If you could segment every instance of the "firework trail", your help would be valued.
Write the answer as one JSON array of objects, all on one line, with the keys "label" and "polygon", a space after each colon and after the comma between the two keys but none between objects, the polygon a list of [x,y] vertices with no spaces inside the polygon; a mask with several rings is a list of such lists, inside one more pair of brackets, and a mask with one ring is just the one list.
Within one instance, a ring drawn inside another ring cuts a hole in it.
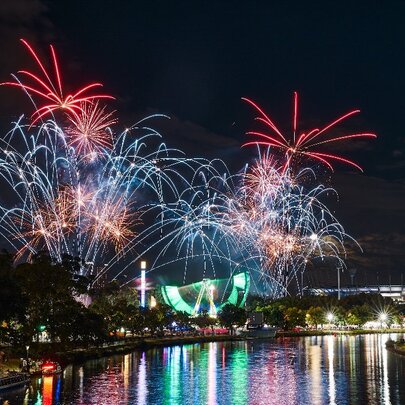
[{"label": "firework trail", "polygon": [[[138,236],[136,243],[139,245],[144,240],[148,239],[148,250],[155,251],[154,258],[150,266],[154,269],[163,268],[170,265],[183,266],[184,272],[183,280],[185,283],[190,268],[193,278],[196,274],[196,269],[201,277],[217,277],[216,270],[217,265],[227,266],[230,276],[233,272],[232,268],[236,251],[232,250],[233,240],[223,221],[225,207],[224,202],[225,195],[215,190],[214,183],[222,183],[227,173],[220,175],[217,166],[226,171],[228,170],[225,164],[219,160],[211,161],[203,159],[188,159],[177,163],[182,164],[182,177],[181,185],[177,189],[177,198],[169,202],[166,197],[164,203],[160,205],[161,210],[157,215],[155,224]],[[187,163],[188,175],[185,174],[185,163]]]},{"label": "firework trail", "polygon": [[[25,125],[22,117],[1,141],[0,174],[17,200],[12,209],[6,203],[0,206],[1,217],[0,228],[3,235],[18,252],[17,260],[30,260],[32,255],[44,249],[57,261],[61,261],[64,254],[79,257],[83,265],[82,273],[92,273],[95,268],[100,272],[100,268],[109,269],[121,258],[128,253],[129,246],[136,245],[137,235],[136,229],[142,224],[144,211],[158,210],[161,214],[164,197],[169,200],[178,198],[176,180],[183,180],[180,165],[189,166],[188,159],[179,159],[179,152],[169,149],[162,143],[156,146],[149,146],[157,143],[151,138],[161,138],[157,132],[143,124],[145,119],[116,136],[112,127],[117,123],[114,112],[109,112],[99,101],[112,96],[88,93],[102,84],[93,83],[65,96],[58,61],[51,45],[53,74],[47,70],[35,51],[26,41],[22,40],[39,68],[39,76],[25,69],[19,72],[24,82],[15,77],[16,82],[7,82],[2,84],[22,88],[32,100],[49,101],[53,103],[41,106],[32,113],[30,126]],[[48,114],[53,115],[54,110],[63,110],[66,119],[60,125],[54,119],[35,125]]]},{"label": "firework trail", "polygon": [[[217,277],[217,267],[222,272],[227,271],[229,277],[242,270],[249,271],[254,277],[254,282],[261,284],[269,295],[276,297],[287,295],[290,284],[295,282],[298,289],[302,289],[298,277],[309,261],[319,258],[333,257],[342,262],[345,254],[344,243],[349,237],[342,226],[320,200],[327,194],[331,194],[335,190],[318,185],[307,190],[300,182],[302,178],[315,175],[309,168],[296,175],[277,166],[270,156],[260,158],[256,164],[237,175],[231,176],[222,162],[218,169],[219,160],[199,166],[188,188],[184,188],[177,201],[164,205],[164,218],[149,235],[156,233],[150,246],[159,247],[151,267],[155,269],[162,269],[173,264],[184,268],[184,284],[189,269],[199,269],[198,273],[203,277],[209,276]],[[163,237],[158,240],[157,233],[163,229]]]},{"label": "firework trail", "polygon": [[64,111],[73,117],[79,119],[78,115],[83,113],[83,103],[89,102],[100,99],[113,99],[112,96],[104,94],[90,94],[88,93],[97,88],[102,87],[102,83],[91,83],[77,90],[71,94],[65,95],[61,73],[55,51],[51,44],[50,48],[53,73],[47,69],[31,45],[25,39],[20,40],[27,49],[35,62],[39,70],[39,74],[26,70],[21,70],[17,73],[21,76],[21,79],[14,75],[15,81],[1,83],[1,85],[15,86],[25,91],[29,96],[47,103],[35,109],[31,117],[33,125],[42,118],[58,110]]},{"label": "firework trail", "polygon": [[321,200],[328,194],[334,193],[333,189],[318,185],[312,187],[304,186],[302,180],[314,175],[313,171],[305,169],[296,175],[291,171],[280,167],[269,154],[260,157],[256,163],[241,175],[240,183],[235,193],[228,198],[225,221],[227,229],[235,234],[234,238],[239,244],[237,248],[239,252],[244,252],[243,258],[255,258],[257,271],[274,297],[285,295],[290,284],[294,281],[301,288],[297,275],[304,271],[308,261],[318,258],[332,257],[342,262],[345,255],[344,241],[351,238],[345,232],[341,225]]},{"label": "firework trail", "polygon": [[330,144],[358,139],[376,138],[376,134],[367,132],[350,134],[338,136],[330,135],[330,130],[335,128],[339,124],[350,117],[360,112],[360,110],[353,110],[339,117],[322,128],[317,128],[303,132],[299,132],[298,127],[298,95],[295,91],[294,96],[294,106],[291,137],[284,135],[271,119],[256,103],[249,99],[241,98],[254,107],[259,114],[256,120],[265,126],[269,132],[248,131],[247,135],[258,137],[258,140],[247,142],[242,146],[255,145],[262,145],[274,148],[281,151],[285,154],[285,169],[291,166],[292,161],[301,158],[311,159],[319,162],[326,166],[333,171],[333,162],[335,161],[347,164],[362,171],[362,168],[355,162],[339,155],[318,151],[317,147]]},{"label": "firework trail", "polygon": [[89,268],[82,271],[88,272],[102,263],[109,263],[108,258],[113,253],[114,262],[127,253],[127,248],[136,237],[135,228],[142,223],[142,213],[152,206],[157,210],[160,205],[144,201],[146,195],[152,201],[163,201],[163,191],[167,198],[177,198],[177,192],[173,180],[173,174],[179,164],[178,158],[169,156],[172,152],[161,143],[157,149],[153,148],[149,151],[146,143],[160,135],[146,127],[136,126],[132,130],[144,131],[144,135],[134,139],[129,129],[115,138],[112,150],[103,149],[102,156],[89,167],[68,143],[68,137],[53,121],[49,121],[39,127],[35,135],[27,135],[25,126],[19,121],[8,135],[1,140],[0,161],[0,175],[8,187],[9,194],[19,199],[11,209],[5,204],[0,206],[1,217],[0,222],[1,232],[18,252],[17,259],[28,259],[45,248],[54,259],[61,261],[64,254],[79,257]]}]

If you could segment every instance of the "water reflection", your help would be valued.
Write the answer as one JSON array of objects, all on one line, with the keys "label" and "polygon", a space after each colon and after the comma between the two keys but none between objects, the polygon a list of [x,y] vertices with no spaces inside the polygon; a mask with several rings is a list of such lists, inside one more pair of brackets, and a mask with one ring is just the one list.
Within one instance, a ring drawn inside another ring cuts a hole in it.
[{"label": "water reflection", "polygon": [[[147,396],[148,390],[147,392],[146,371],[146,358],[145,353],[142,353],[140,360],[138,375],[138,381],[137,388],[138,386],[137,395],[137,404],[142,405],[147,404]],[[129,355],[124,356],[128,359],[132,357]],[[128,375],[129,377],[129,373],[128,371]]]},{"label": "water reflection", "polygon": [[310,337],[294,339],[199,344],[169,347],[87,362],[81,366],[69,366],[61,376],[51,376],[33,379],[30,389],[0,394],[0,404],[34,404],[38,405],[69,404],[89,405],[94,404],[236,404],[315,404],[405,404],[405,387],[401,385],[405,375],[405,359],[386,351],[385,344],[390,335],[383,335]]},{"label": "water reflection", "polygon": [[335,340],[334,336],[327,336],[328,357],[329,379],[329,402],[331,405],[335,405],[336,403],[336,388],[334,370],[334,340]]}]

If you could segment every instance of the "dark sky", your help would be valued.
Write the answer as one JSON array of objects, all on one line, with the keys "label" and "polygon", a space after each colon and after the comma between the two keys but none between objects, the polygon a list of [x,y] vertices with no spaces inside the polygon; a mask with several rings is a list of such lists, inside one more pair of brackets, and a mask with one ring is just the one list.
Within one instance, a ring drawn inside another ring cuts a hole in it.
[{"label": "dark sky", "polygon": [[[56,45],[66,82],[75,87],[92,80],[104,82],[107,91],[118,97],[113,107],[120,111],[121,122],[129,124],[151,110],[172,116],[170,123],[158,123],[169,145],[182,148],[192,154],[222,157],[236,170],[242,162],[254,158],[254,150],[241,151],[240,146],[246,138],[244,133],[252,122],[253,112],[239,100],[243,95],[255,99],[283,126],[287,127],[291,119],[291,97],[294,90],[300,92],[300,125],[313,127],[327,122],[353,108],[362,109],[361,116],[345,124],[346,128],[373,131],[379,135],[377,140],[344,147],[341,152],[358,161],[365,169],[364,174],[352,172],[345,167],[338,167],[331,181],[341,197],[335,211],[348,232],[358,239],[365,252],[362,256],[355,252],[349,259],[349,266],[358,268],[358,280],[374,281],[378,272],[380,281],[399,280],[405,265],[405,142],[404,125],[405,55],[405,1],[380,2],[366,1],[351,2],[191,1],[87,1],[3,0],[0,4],[1,81],[28,62],[25,51],[18,42],[19,37],[28,38],[45,51],[50,42]],[[24,109],[24,98],[0,89],[0,115],[2,127]]]}]

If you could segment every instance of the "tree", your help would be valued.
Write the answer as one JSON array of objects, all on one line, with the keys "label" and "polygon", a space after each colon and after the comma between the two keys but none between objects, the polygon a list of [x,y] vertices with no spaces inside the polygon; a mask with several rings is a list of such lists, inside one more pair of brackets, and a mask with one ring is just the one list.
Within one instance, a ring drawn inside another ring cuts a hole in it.
[{"label": "tree", "polygon": [[172,309],[168,305],[160,303],[153,308],[147,309],[144,310],[145,316],[145,323],[148,328],[152,334],[156,334],[162,336],[164,333],[164,329],[168,329],[172,327],[172,323],[173,323],[175,319],[175,315]]},{"label": "tree", "polygon": [[346,318],[346,320],[347,324],[352,325],[357,325],[361,328],[364,324],[372,319],[372,314],[369,306],[365,304],[361,305],[356,305],[351,308],[348,312]]},{"label": "tree", "polygon": [[345,325],[347,321],[345,309],[344,310],[343,306],[337,305],[331,309],[332,314],[333,312],[334,318],[334,324],[341,325]]},{"label": "tree", "polygon": [[198,317],[193,318],[193,323],[202,329],[205,329],[211,327],[212,329],[217,322],[217,319],[214,318],[209,315],[208,311],[204,310],[197,316]]},{"label": "tree", "polygon": [[264,318],[264,322],[269,325],[277,327],[283,327],[284,325],[284,315],[282,310],[278,304],[274,303],[275,304],[268,305],[262,308],[257,308],[258,311],[262,311],[263,313]]},{"label": "tree", "polygon": [[297,308],[298,307],[288,307],[284,312],[285,329],[291,329],[295,327],[304,327],[306,323],[305,317],[306,317],[305,311]]},{"label": "tree", "polygon": [[13,256],[4,249],[0,254],[0,341],[7,342],[15,345],[18,344],[18,327],[24,320],[24,315],[26,307],[26,301],[22,295],[21,289],[14,275],[13,262]]},{"label": "tree", "polygon": [[104,320],[100,315],[92,311],[76,300],[65,301],[63,305],[54,305],[53,312],[51,319],[51,326],[50,331],[53,336],[57,336],[61,343],[64,347],[80,345],[85,346],[103,341],[107,336]]},{"label": "tree", "polygon": [[318,325],[323,324],[325,318],[324,315],[324,311],[321,307],[317,306],[316,307],[312,306],[308,309],[306,316],[306,321],[308,325],[315,326],[316,329]]},{"label": "tree", "polygon": [[90,307],[95,313],[100,315],[105,321],[108,332],[115,335],[120,328],[129,329],[133,331],[137,329],[135,325],[135,320],[141,321],[138,295],[136,289],[129,287],[121,288],[116,282],[112,282],[92,292],[94,298]]},{"label": "tree", "polygon": [[247,319],[247,315],[245,309],[231,304],[226,304],[218,314],[218,318],[220,323],[221,324],[230,330],[230,333],[233,334],[233,329],[234,325],[241,327],[246,324]]},{"label": "tree", "polygon": [[150,328],[150,324],[149,320],[150,316],[150,309],[146,307],[145,308],[141,307],[137,307],[134,311],[131,311],[127,320],[125,323],[127,328],[131,331],[132,335],[144,335],[146,328]]},{"label": "tree", "polygon": [[174,316],[174,319],[177,325],[183,333],[184,329],[185,330],[189,329],[191,324],[191,318],[188,313],[180,311],[177,311]]},{"label": "tree", "polygon": [[21,296],[26,301],[26,306],[19,330],[22,344],[30,343],[37,333],[40,325],[45,326],[47,332],[52,340],[61,339],[66,333],[66,329],[72,326],[76,321],[75,314],[70,318],[63,314],[74,308],[79,311],[78,304],[74,297],[83,291],[81,283],[74,279],[72,269],[54,261],[47,255],[40,253],[34,257],[32,263],[26,263],[18,265],[14,271],[14,276],[21,290]]}]

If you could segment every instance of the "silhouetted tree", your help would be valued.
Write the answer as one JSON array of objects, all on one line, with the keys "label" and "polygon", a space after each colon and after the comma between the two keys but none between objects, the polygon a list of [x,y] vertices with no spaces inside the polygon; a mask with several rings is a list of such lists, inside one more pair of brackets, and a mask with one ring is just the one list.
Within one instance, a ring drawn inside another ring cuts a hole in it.
[{"label": "silhouetted tree", "polygon": [[230,330],[233,335],[234,325],[239,326],[244,326],[247,320],[247,315],[245,309],[231,304],[226,304],[221,310],[218,314],[218,319],[221,324]]}]

